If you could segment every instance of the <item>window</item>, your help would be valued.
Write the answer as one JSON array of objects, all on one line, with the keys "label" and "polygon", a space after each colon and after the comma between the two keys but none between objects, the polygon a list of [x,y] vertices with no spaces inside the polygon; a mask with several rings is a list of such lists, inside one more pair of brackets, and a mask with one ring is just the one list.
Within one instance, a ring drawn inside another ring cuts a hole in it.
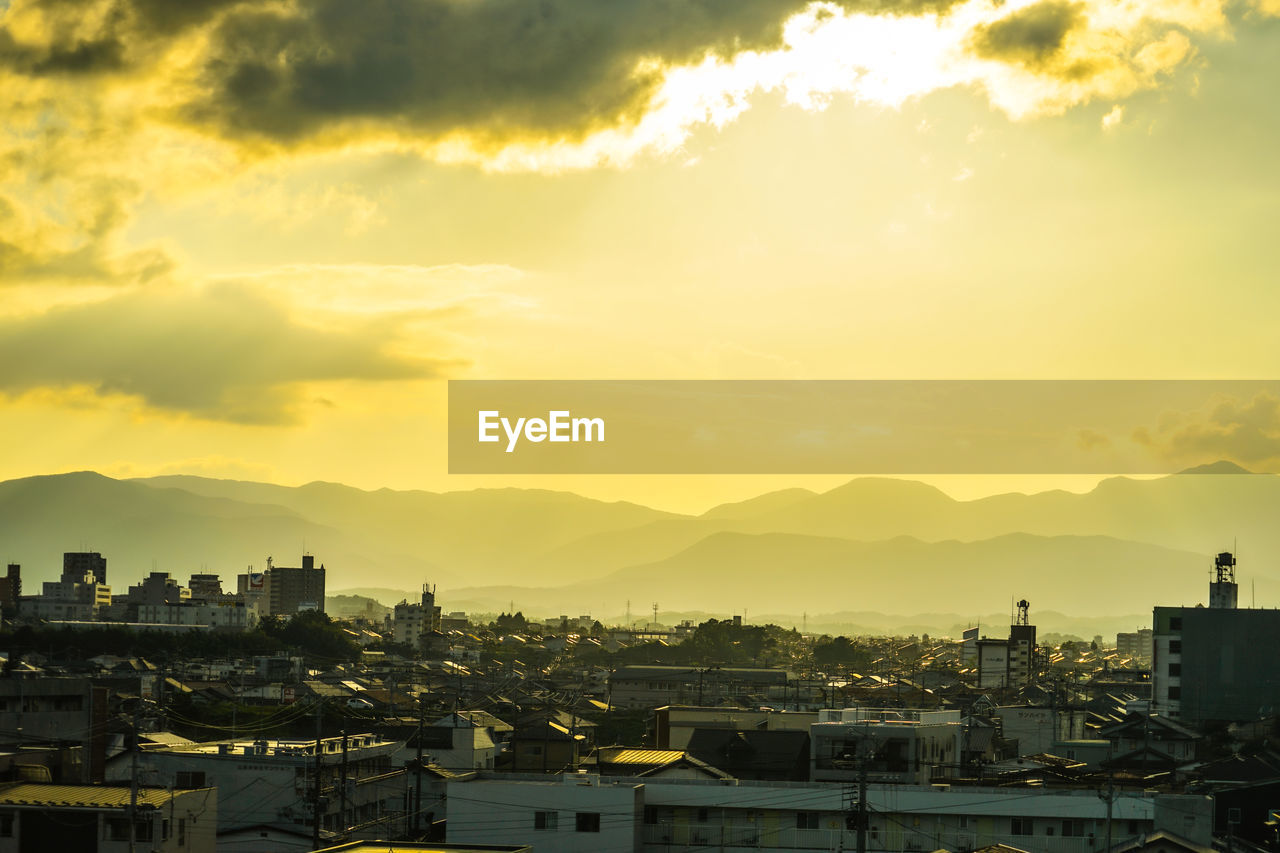
[{"label": "window", "polygon": [[1170,686],[1168,689],[1168,700],[1180,700],[1180,687],[1176,686]]},{"label": "window", "polygon": [[185,829],[186,831],[185,822],[186,824],[185,818],[180,818],[178,821],[177,836],[177,842],[178,846],[185,846]]},{"label": "window", "polygon": [[554,830],[558,828],[558,812],[554,811],[536,811],[534,814],[534,828],[537,830]]},{"label": "window", "polygon": [[1168,667],[1168,675],[1172,677],[1176,677],[1181,675],[1181,663],[1171,663]]},{"label": "window", "polygon": [[600,813],[590,812],[578,812],[576,815],[576,832],[600,832]]},{"label": "window", "polygon": [[697,822],[702,823],[708,822],[709,816],[708,809],[704,808],[699,808],[697,812]]},{"label": "window", "polygon": [[1011,834],[1016,835],[1033,835],[1033,822],[1031,818],[1019,817],[1015,817],[1011,819]]},{"label": "window", "polygon": [[643,821],[644,823],[650,825],[654,825],[658,823],[658,811],[657,806],[649,805],[644,806]]},{"label": "window", "polygon": [[543,754],[543,749],[542,745],[530,745],[526,748],[529,755],[535,756],[539,756]]},{"label": "window", "polygon": [[0,837],[9,838],[13,836],[14,824],[14,815],[10,812],[0,813]]},{"label": "window", "polygon": [[1064,820],[1062,823],[1062,835],[1065,837],[1083,837],[1085,833],[1083,820]]},{"label": "window", "polygon": [[1180,654],[1182,650],[1182,645],[1181,640],[1171,640],[1169,644],[1169,652],[1173,654]]},{"label": "window", "polygon": [[178,771],[175,775],[175,787],[181,789],[201,788],[206,787],[206,780],[205,772],[201,771]]},{"label": "window", "polygon": [[1169,627],[1171,631],[1182,631],[1182,617],[1170,617]]},{"label": "window", "polygon": [[796,829],[819,829],[819,812],[796,812]]},{"label": "window", "polygon": [[129,841],[128,830],[129,823],[127,819],[121,818],[111,818],[106,821],[106,834],[107,840],[114,841]]}]

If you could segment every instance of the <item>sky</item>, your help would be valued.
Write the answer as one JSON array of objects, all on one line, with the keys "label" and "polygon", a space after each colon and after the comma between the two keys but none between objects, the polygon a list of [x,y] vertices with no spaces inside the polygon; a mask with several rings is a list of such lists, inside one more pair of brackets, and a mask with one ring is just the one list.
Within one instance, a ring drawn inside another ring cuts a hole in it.
[{"label": "sky", "polygon": [[[1275,0],[849,0],[633,0],[272,0],[0,0],[0,425],[6,440],[0,479],[90,468],[115,477],[187,473],[294,484],[323,479],[369,488],[547,487],[689,511],[783,486],[831,487],[846,477],[461,477],[446,473],[447,379],[1132,379],[1275,378],[1280,179],[1273,150],[1280,135],[1280,4]],[[1254,461],[1280,457],[1280,404],[1240,400],[1216,433],[1228,443],[1248,431]],[[959,498],[1008,489],[1087,488],[1096,477],[935,477]]]}]

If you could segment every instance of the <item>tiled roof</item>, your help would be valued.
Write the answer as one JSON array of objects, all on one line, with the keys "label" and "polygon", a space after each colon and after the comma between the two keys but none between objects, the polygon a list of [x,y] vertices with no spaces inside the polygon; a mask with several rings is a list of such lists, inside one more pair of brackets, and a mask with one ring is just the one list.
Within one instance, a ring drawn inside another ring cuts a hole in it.
[{"label": "tiled roof", "polygon": [[[21,805],[81,808],[128,808],[131,796],[130,788],[89,785],[56,785],[25,783],[20,783],[0,789],[0,805]],[[158,808],[167,804],[174,794],[165,789],[138,789],[137,804]]]}]

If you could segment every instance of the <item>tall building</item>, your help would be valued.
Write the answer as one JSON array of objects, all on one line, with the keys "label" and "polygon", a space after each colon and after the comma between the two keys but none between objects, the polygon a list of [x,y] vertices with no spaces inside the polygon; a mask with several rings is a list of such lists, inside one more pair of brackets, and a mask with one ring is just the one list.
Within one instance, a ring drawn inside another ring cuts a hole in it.
[{"label": "tall building", "polygon": [[71,579],[80,580],[86,573],[92,573],[97,583],[102,584],[108,584],[107,575],[106,560],[99,552],[66,552],[63,556],[63,565],[62,580],[67,581]]},{"label": "tall building", "polygon": [[309,610],[324,612],[325,584],[325,566],[316,569],[313,555],[303,555],[301,568],[273,566],[272,560],[268,557],[265,582],[268,611],[271,615],[292,616],[300,611]]},{"label": "tall building", "polygon": [[1210,585],[1209,607],[1154,607],[1153,617],[1152,707],[1159,714],[1196,723],[1207,721],[1247,721],[1275,713],[1280,703],[1280,658],[1272,653],[1280,643],[1280,610],[1237,609],[1236,558],[1228,551],[1215,556],[1214,579]]},{"label": "tall building", "polygon": [[7,568],[7,574],[4,578],[0,578],[0,606],[6,613],[15,609],[21,594],[21,571],[20,564],[10,563]]},{"label": "tall building", "polygon": [[394,607],[394,636],[396,642],[419,647],[425,637],[440,630],[441,618],[441,608],[435,604],[435,587],[424,582],[420,602],[411,604],[406,599]]},{"label": "tall building", "polygon": [[201,574],[191,574],[189,583],[191,598],[209,602],[215,601],[221,598],[223,594],[220,575],[203,573]]},{"label": "tall building", "polygon": [[1034,658],[1037,634],[1036,626],[1029,623],[1029,602],[1025,598],[1017,603],[1017,615],[1014,623],[1010,628],[1008,655],[1009,678],[1008,683],[1013,686],[1031,683],[1034,673]]}]

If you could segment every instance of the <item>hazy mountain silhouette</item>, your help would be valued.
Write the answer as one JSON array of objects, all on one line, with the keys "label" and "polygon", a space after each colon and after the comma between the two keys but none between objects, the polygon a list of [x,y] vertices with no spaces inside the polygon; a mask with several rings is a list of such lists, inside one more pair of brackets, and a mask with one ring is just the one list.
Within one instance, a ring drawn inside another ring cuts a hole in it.
[{"label": "hazy mountain silhouette", "polygon": [[249,562],[261,566],[269,554],[281,565],[294,565],[305,547],[330,569],[329,591],[374,586],[413,592],[424,580],[438,584],[445,609],[463,609],[482,601],[567,612],[586,605],[594,612],[620,613],[628,596],[643,610],[656,599],[668,605],[711,610],[877,610],[906,613],[964,608],[987,613],[1012,595],[1065,612],[1142,612],[1155,602],[1192,603],[1202,600],[1210,555],[1239,541],[1241,584],[1257,582],[1258,604],[1272,607],[1280,546],[1280,477],[1217,464],[1154,480],[1107,479],[1085,495],[1059,491],[958,501],[925,483],[862,477],[825,493],[788,489],[713,508],[700,516],[680,515],[625,502],[610,503],[550,490],[497,489],[442,493],[357,489],[327,482],[295,487],[184,476],[121,481],[86,472],[0,482],[0,557],[23,563],[29,592],[58,574],[61,552],[86,547],[106,554],[114,587],[135,582],[154,567],[180,577],[204,569],[221,573],[227,587]]}]

